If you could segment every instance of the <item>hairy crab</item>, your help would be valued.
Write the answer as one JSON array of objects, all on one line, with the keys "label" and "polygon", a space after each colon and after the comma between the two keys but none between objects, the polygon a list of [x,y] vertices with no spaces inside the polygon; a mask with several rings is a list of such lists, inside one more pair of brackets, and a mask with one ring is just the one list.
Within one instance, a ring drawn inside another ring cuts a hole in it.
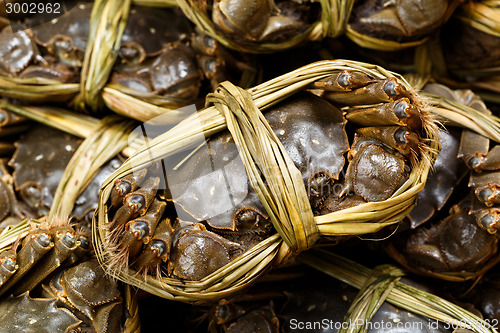
[{"label": "hairy crab", "polygon": [[[254,71],[239,58],[226,51],[214,40],[207,36],[194,32],[189,21],[174,9],[154,9],[142,6],[133,6],[130,10],[127,23],[123,33],[119,51],[111,73],[108,82],[121,91],[138,98],[149,101],[154,100],[156,105],[181,106],[198,101],[201,92],[205,93],[226,79],[243,80],[241,72]],[[82,68],[88,47],[89,24],[91,17],[93,2],[80,1],[76,6],[63,15],[48,22],[40,24],[27,17],[23,30],[13,33],[9,26],[0,33],[0,74],[20,79],[47,79],[59,81],[63,83],[81,83]],[[50,100],[52,97],[43,96],[42,100]],[[33,82],[29,80],[23,82]]]},{"label": "hairy crab", "polygon": [[[490,149],[490,140],[465,128],[458,143],[458,138],[449,137],[447,141],[451,152],[443,151],[442,162],[446,167],[436,167],[435,175],[427,185],[433,188],[424,193],[417,203],[416,212],[409,215],[415,227],[430,219],[431,226],[422,225],[395,242],[402,249],[400,254],[395,246],[391,246],[389,252],[397,260],[411,270],[418,273],[453,280],[472,279],[483,273],[498,262],[498,239],[495,235],[498,221],[498,189],[500,178],[497,145]],[[443,85],[431,84],[425,90],[450,99],[461,101],[482,112],[490,112],[481,100],[469,90],[463,91],[453,91]],[[459,187],[457,183],[463,176],[463,170],[469,168],[466,188]],[[428,209],[431,201],[436,199],[435,208],[431,208],[428,214],[418,214],[423,210]],[[449,207],[449,213],[439,212],[442,207]],[[452,196],[452,190],[456,185],[456,192]],[[446,203],[450,197],[454,200],[450,203]],[[426,196],[429,191],[435,194]],[[453,170],[458,174],[450,175]]]},{"label": "hairy crab", "polygon": [[[270,273],[269,277],[275,279],[257,283],[246,294],[222,301],[211,307],[209,317],[209,328],[216,332],[292,332],[296,331],[307,332],[337,332],[342,328],[360,329],[366,318],[351,318],[349,322],[345,317],[358,292],[355,288],[322,273],[299,266],[294,270],[282,272],[276,271]],[[406,328],[411,327],[412,332],[440,333],[451,332],[443,324],[405,310],[388,303],[384,302],[366,326],[367,332],[374,333],[382,332],[387,333],[402,332],[402,327]],[[404,283],[428,292],[432,287],[407,278],[403,278]]]},{"label": "hairy crab", "polygon": [[88,260],[73,266],[59,269],[42,287],[40,291],[28,291],[16,296],[7,297],[0,300],[0,307],[2,314],[2,318],[0,326],[3,331],[9,331],[14,327],[25,332],[124,332],[126,319],[134,315],[126,306],[123,290],[116,281],[107,276],[95,260]]},{"label": "hairy crab", "polygon": [[380,39],[385,39],[400,42],[409,42],[424,37],[444,23],[450,16],[460,1],[453,0],[441,0],[437,1],[421,0],[365,0],[356,2],[353,8],[349,23],[349,27],[356,32]]},{"label": "hairy crab", "polygon": [[[46,215],[50,208],[56,190],[67,164],[80,144],[82,140],[71,135],[52,128],[41,125],[36,125],[15,143],[16,150],[9,164],[14,170],[13,177],[16,190],[23,202],[22,211],[28,217],[37,218]],[[105,166],[101,170],[78,198],[73,211],[73,216],[78,221],[85,220],[89,224],[90,220],[87,215],[91,214],[96,207],[100,185],[122,162],[116,157]]]},{"label": "hairy crab", "polygon": [[[47,218],[49,211],[55,203],[56,190],[71,158],[81,143],[81,139],[54,129],[39,125],[26,132],[16,144],[16,151],[10,163],[14,170],[13,179],[16,192],[20,199],[18,210],[27,217],[39,219],[38,223],[28,223],[29,229],[26,237],[11,241],[12,246],[4,249],[2,263],[4,277],[0,284],[0,294],[20,294],[33,288],[60,266],[66,266],[79,260],[91,250],[90,220],[98,200],[98,192],[104,180],[122,164],[119,158],[112,159],[82,185],[79,187],[82,193],[75,193],[67,218]],[[78,181],[72,185],[78,187]]]},{"label": "hairy crab", "polygon": [[318,9],[308,1],[299,3],[288,1],[260,0],[252,1],[250,4],[244,1],[214,0],[212,4],[205,5],[208,8],[212,7],[212,20],[217,27],[227,35],[237,40],[250,41],[257,41],[261,42],[266,41],[279,42],[305,31],[318,14]]},{"label": "hairy crab", "polygon": [[[225,265],[274,233],[269,217],[244,173],[244,168],[230,133],[224,132],[211,137],[203,147],[186,156],[182,153],[162,161],[161,168],[157,163],[115,181],[108,203],[108,215],[106,247],[110,254],[109,269],[118,271],[131,265],[140,271],[182,279],[198,281]],[[302,175],[313,211],[322,214],[367,202],[387,200],[406,179],[412,167],[422,154],[422,124],[426,120],[412,100],[412,95],[394,79],[374,79],[358,71],[342,71],[313,84],[310,88],[323,90],[323,98],[307,93],[299,93],[276,105],[266,113],[265,117]],[[349,135],[354,138],[349,150],[347,120],[355,127]],[[167,182],[167,191],[158,190],[160,182]],[[348,151],[348,163],[346,167],[344,156]],[[346,112],[347,122],[338,106]]]}]

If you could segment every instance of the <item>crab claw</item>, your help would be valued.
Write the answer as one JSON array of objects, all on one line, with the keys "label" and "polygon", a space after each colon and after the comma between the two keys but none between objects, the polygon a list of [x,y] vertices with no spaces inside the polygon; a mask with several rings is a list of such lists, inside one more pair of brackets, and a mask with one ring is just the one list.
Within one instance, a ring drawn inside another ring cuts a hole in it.
[{"label": "crab claw", "polygon": [[498,184],[485,184],[482,186],[477,187],[474,191],[478,199],[484,203],[487,207],[491,207],[494,205],[500,204],[500,185]]},{"label": "crab claw", "polygon": [[111,201],[110,209],[116,208],[123,203],[123,199],[125,195],[131,192],[136,190],[144,179],[147,173],[147,169],[141,169],[115,181],[110,197]]},{"label": "crab claw", "polygon": [[130,256],[135,256],[140,251],[142,244],[145,244],[149,242],[164,211],[166,206],[166,202],[155,199],[149,208],[146,214],[129,222],[125,226],[125,233],[120,243],[121,247],[128,247]]},{"label": "crab claw", "polygon": [[422,122],[420,117],[420,113],[416,106],[412,104],[408,98],[404,97],[392,102],[378,104],[366,107],[352,107],[346,109],[346,118],[347,120],[362,126],[378,126],[391,125],[406,126],[415,131],[422,127]]},{"label": "crab claw", "polygon": [[150,240],[136,261],[135,264],[139,271],[159,271],[160,264],[167,261],[169,257],[173,238],[174,229],[169,218],[163,220],[159,223]]},{"label": "crab claw", "polygon": [[141,188],[126,195],[123,200],[123,206],[118,209],[110,225],[113,230],[116,226],[125,224],[125,223],[134,218],[144,215],[151,204],[157,191],[160,180],[160,177],[152,177],[145,181],[145,182]]},{"label": "crab claw", "polygon": [[[399,154],[391,153],[380,144],[360,141],[355,155],[349,164],[346,174],[344,186],[339,196],[344,196],[352,192],[360,196],[369,201],[381,201],[389,198],[398,186],[405,173],[405,163],[403,157]],[[354,145],[358,142],[355,141]]]},{"label": "crab claw", "polygon": [[377,80],[362,87],[350,91],[330,92],[325,92],[325,97],[335,103],[347,106],[364,105],[369,105],[384,102],[388,102],[396,100],[402,97],[408,97],[409,94],[404,86],[400,85],[394,77],[389,79],[381,80]]},{"label": "crab claw", "polygon": [[173,246],[171,258],[169,265],[169,272],[175,276],[182,279],[197,281],[202,279],[230,262],[232,252],[238,248],[240,244],[232,242],[212,232],[204,230],[188,229],[181,234]]}]

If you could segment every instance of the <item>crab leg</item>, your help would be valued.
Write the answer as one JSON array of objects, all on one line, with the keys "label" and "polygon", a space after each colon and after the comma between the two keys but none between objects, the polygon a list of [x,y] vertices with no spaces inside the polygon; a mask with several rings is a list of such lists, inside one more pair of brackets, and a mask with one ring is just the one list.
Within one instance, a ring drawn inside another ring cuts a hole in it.
[{"label": "crab leg", "polygon": [[10,287],[20,279],[44,256],[54,245],[50,231],[44,230],[34,230],[24,240],[21,249],[17,255],[17,264],[19,267],[13,276],[0,287],[0,295],[4,294]]},{"label": "crab leg", "polygon": [[153,234],[159,221],[162,216],[166,206],[166,202],[156,199],[155,199],[149,208],[146,214],[129,222],[125,226],[125,232],[119,246],[128,248],[129,256],[133,257],[136,256],[141,249],[142,245],[149,242],[152,234]]},{"label": "crab leg", "polygon": [[83,233],[79,233],[77,230],[76,237],[76,242],[78,245],[72,253],[70,253],[69,257],[66,259],[64,264],[67,266],[71,266],[77,262],[91,251],[91,236]]},{"label": "crab leg", "polygon": [[16,296],[32,289],[62,264],[79,245],[76,239],[75,230],[71,227],[60,227],[58,228],[51,229],[55,240],[53,249],[40,259],[38,261],[34,267],[34,272],[38,272],[38,274],[32,274],[24,276],[13,288],[11,291]]},{"label": "crab leg", "polygon": [[17,253],[13,250],[8,250],[0,253],[0,287],[16,272],[19,267],[17,264]]},{"label": "crab leg", "polygon": [[389,102],[409,95],[405,88],[397,82],[396,78],[390,78],[392,79],[379,80],[357,89],[351,91],[335,92],[329,92],[325,91],[324,97],[333,102],[336,103],[349,106],[358,105],[369,105],[384,102]]},{"label": "crab leg", "polygon": [[413,105],[408,98],[402,98],[395,101],[387,103],[383,103],[366,107],[351,107],[346,109],[346,119],[356,124],[363,126],[379,126],[390,125],[407,126],[411,129],[414,130],[421,128],[422,124],[420,117],[420,113],[416,106]]},{"label": "crab leg", "polygon": [[147,173],[147,169],[142,169],[132,173],[122,178],[115,181],[112,191],[110,196],[111,200],[110,210],[117,207],[123,203],[124,196],[136,190],[144,179]]},{"label": "crab leg", "polygon": [[496,233],[500,228],[500,210],[497,206],[489,209],[482,209],[477,211],[473,211],[473,215],[474,215],[478,224],[489,232],[492,233]]},{"label": "crab leg", "polygon": [[344,92],[348,91],[368,85],[370,83],[375,81],[365,74],[361,72],[355,71],[348,71],[346,70],[329,76],[324,79],[317,81],[311,84],[312,89],[320,89],[331,92]]},{"label": "crab leg", "polygon": [[152,177],[145,181],[145,182],[141,188],[126,195],[123,200],[123,206],[119,208],[111,222],[111,228],[113,229],[120,225],[122,225],[134,218],[144,215],[151,204],[156,194],[160,180],[160,177]]},{"label": "crab leg", "polygon": [[407,127],[393,126],[382,126],[380,127],[366,127],[358,129],[356,133],[366,138],[378,141],[395,150],[405,156],[408,156],[412,153],[418,153],[418,148],[419,138],[417,134],[411,131]]},{"label": "crab leg", "polygon": [[[497,182],[496,184],[484,184],[480,186],[476,187],[474,191],[478,199],[482,201],[487,207],[493,207],[491,206],[500,204],[500,186]],[[497,178],[500,174],[496,174]]]},{"label": "crab leg", "polygon": [[488,152],[489,150],[489,139],[481,135],[476,133],[469,130],[463,130],[460,143],[459,150],[457,157],[463,160],[470,169],[477,171],[482,171],[482,161]]},{"label": "crab leg", "polygon": [[169,218],[165,218],[159,223],[149,242],[145,247],[135,263],[139,271],[151,272],[152,271],[159,271],[160,264],[167,261],[169,257],[173,238],[174,229]]}]

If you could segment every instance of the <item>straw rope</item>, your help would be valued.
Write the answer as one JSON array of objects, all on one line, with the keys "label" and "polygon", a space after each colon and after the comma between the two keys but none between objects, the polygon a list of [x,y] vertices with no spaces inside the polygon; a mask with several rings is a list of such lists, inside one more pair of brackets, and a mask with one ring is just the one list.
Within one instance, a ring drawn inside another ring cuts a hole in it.
[{"label": "straw rope", "polygon": [[[228,128],[237,146],[251,184],[265,208],[275,228],[286,243],[293,251],[299,252],[311,247],[319,237],[319,231],[314,219],[300,171],[298,170],[260,111],[255,105],[249,93],[245,90],[235,86],[228,82],[223,82],[215,93],[207,96],[207,102],[214,103],[216,107],[225,117]],[[259,175],[259,169],[263,176]]]},{"label": "straw rope", "polygon": [[[363,333],[367,332],[368,328],[368,323],[386,300],[401,277],[405,275],[403,271],[391,265],[382,265],[374,268],[352,303],[347,313],[344,318],[344,322],[355,323],[347,327],[343,326],[337,333],[352,333],[356,332]],[[359,325],[358,319],[362,319],[362,325]]]},{"label": "straw rope", "polygon": [[[383,288],[384,282],[381,278],[380,290],[387,301],[394,305],[416,314],[432,319],[453,325],[455,327],[465,328],[480,333],[490,333],[497,332],[494,326],[466,310],[444,299],[399,281],[399,276],[402,274],[396,267],[392,273],[390,268],[382,267],[382,273],[385,269],[392,274],[388,275],[389,288]],[[296,258],[301,262],[356,288],[360,289],[367,284],[367,280],[373,277],[373,271],[364,266],[353,261],[328,251],[320,249],[315,249],[302,253]],[[378,300],[376,295],[372,294],[374,298],[359,298],[360,302],[367,303]],[[388,290],[387,297],[384,290]],[[394,282],[394,286],[390,285]]]}]

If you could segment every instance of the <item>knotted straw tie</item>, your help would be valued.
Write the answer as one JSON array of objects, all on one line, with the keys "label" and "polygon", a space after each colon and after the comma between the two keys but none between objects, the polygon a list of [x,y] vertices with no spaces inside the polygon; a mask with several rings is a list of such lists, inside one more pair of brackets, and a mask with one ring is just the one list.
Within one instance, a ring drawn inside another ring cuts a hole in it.
[{"label": "knotted straw tie", "polygon": [[241,157],[251,184],[266,210],[276,230],[287,245],[295,252],[300,252],[311,247],[319,237],[319,231],[315,222],[301,173],[295,166],[292,160],[260,111],[255,105],[250,94],[245,90],[234,85],[229,82],[222,82],[214,94],[207,95],[207,102],[213,103],[226,119],[228,129],[232,135]]},{"label": "knotted straw tie", "polygon": [[102,109],[102,97],[101,93],[109,78],[120,49],[123,34],[127,22],[132,0],[96,0],[92,8],[91,19],[89,23],[89,37],[81,74],[80,89],[80,94],[77,98],[76,105],[83,110],[87,106],[94,111]]},{"label": "knotted straw tie", "polygon": [[344,323],[348,323],[347,327],[342,326],[338,333],[367,332],[368,328],[368,324],[387,298],[397,283],[405,274],[401,269],[390,265],[381,265],[374,268],[366,281],[353,301],[344,319]]}]

